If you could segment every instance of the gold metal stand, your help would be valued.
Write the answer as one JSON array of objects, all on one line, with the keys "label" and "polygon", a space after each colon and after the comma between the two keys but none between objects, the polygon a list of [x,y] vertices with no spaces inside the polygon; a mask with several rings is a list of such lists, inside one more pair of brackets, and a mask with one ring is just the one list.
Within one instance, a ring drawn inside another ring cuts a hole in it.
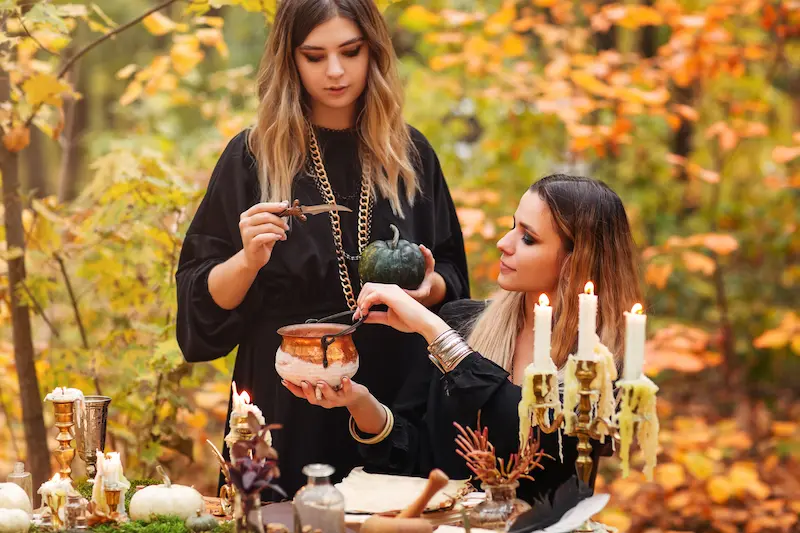
[{"label": "gold metal stand", "polygon": [[[230,450],[236,442],[252,439],[253,435],[247,420],[247,415],[243,416],[237,416],[233,417],[233,422],[229,436],[225,438]],[[231,482],[226,468],[223,468],[223,473],[226,477],[226,484],[221,487],[219,493],[220,502],[222,510],[226,515],[232,515],[234,507],[234,503],[236,495],[236,488]]]},{"label": "gold metal stand", "polygon": [[53,400],[55,420],[55,425],[59,431],[56,439],[59,443],[58,449],[54,450],[53,454],[60,466],[59,474],[62,479],[71,479],[71,463],[75,455],[75,450],[71,445],[73,438],[74,419],[73,406],[74,401],[57,401]]}]

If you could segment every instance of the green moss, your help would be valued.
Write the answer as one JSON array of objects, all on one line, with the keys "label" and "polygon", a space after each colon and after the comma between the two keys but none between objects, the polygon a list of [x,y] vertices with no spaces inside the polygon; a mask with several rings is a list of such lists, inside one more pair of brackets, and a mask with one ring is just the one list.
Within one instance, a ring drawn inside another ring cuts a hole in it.
[{"label": "green moss", "polygon": [[[162,481],[151,479],[135,479],[130,481],[131,487],[126,494],[125,501],[125,509],[128,510],[131,498],[135,492],[135,488],[138,486],[143,486],[156,485],[162,483]],[[75,486],[76,490],[86,499],[91,500],[93,487],[94,485],[89,483],[86,479],[76,481]]]},{"label": "green moss", "polygon": [[[102,524],[86,530],[85,533],[191,533],[189,529],[187,528],[183,519],[176,517],[170,517],[162,516],[150,522],[140,521],[132,521],[117,525],[107,524]],[[234,528],[233,520],[221,524],[209,533],[231,533]],[[29,533],[52,533],[52,530],[46,529],[36,526],[32,526]]]}]

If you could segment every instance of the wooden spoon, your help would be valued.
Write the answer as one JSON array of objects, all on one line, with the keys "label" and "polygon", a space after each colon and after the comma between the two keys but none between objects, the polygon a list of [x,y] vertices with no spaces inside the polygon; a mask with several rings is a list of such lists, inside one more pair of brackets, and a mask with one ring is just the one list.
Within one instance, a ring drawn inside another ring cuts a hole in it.
[{"label": "wooden spoon", "polygon": [[431,523],[422,518],[392,518],[379,516],[375,515],[366,520],[362,525],[360,529],[360,533],[432,533],[433,527]]},{"label": "wooden spoon", "polygon": [[430,473],[424,490],[414,502],[398,514],[396,518],[412,518],[419,517],[425,509],[430,501],[436,493],[446,486],[449,481],[448,477],[441,469],[433,469]]}]

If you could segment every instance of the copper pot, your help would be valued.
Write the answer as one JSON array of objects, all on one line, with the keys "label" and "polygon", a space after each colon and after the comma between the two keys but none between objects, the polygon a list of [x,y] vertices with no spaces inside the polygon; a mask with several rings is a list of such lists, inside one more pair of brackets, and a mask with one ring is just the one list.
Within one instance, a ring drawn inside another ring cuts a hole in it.
[{"label": "copper pot", "polygon": [[359,356],[352,338],[353,331],[363,323],[364,318],[351,325],[325,322],[335,318],[352,314],[351,310],[316,321],[311,319],[304,324],[295,324],[280,328],[277,333],[282,336],[282,342],[276,353],[276,371],[285,380],[299,386],[303,380],[313,385],[320,381],[324,381],[334,388],[338,388],[343,377],[351,378],[357,372],[359,365]]}]

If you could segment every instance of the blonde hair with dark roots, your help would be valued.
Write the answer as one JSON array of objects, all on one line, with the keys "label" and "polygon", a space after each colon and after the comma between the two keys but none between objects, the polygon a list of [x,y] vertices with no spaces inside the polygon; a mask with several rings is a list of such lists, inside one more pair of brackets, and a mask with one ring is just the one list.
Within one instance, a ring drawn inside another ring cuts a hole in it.
[{"label": "blonde hair with dark roots", "polygon": [[412,206],[419,186],[412,159],[416,155],[409,131],[402,117],[403,91],[396,65],[397,61],[387,25],[373,0],[282,0],[279,5],[272,30],[265,46],[257,78],[259,102],[256,125],[249,131],[248,144],[258,163],[261,201],[277,202],[291,199],[293,180],[303,167],[308,151],[309,108],[294,58],[294,51],[317,26],[337,16],[352,20],[361,30],[370,54],[370,60],[365,91],[359,98],[356,125],[361,141],[360,156],[363,164],[369,163],[372,173],[367,177],[373,196],[378,192],[389,201],[396,214],[402,216],[401,189]]},{"label": "blonde hair with dark roots", "polygon": [[[539,196],[549,208],[555,227],[561,238],[565,257],[559,277],[553,312],[552,357],[557,367],[561,368],[576,348],[579,314],[578,297],[587,281],[593,281],[599,300],[597,327],[600,339],[614,355],[619,369],[623,358],[625,323],[623,313],[642,300],[635,246],[624,206],[616,193],[602,182],[586,178],[558,174],[545,177],[532,185],[529,190]],[[526,293],[502,291],[477,318],[468,342],[474,349],[509,372],[512,366],[514,350],[518,333],[525,324]]]}]

